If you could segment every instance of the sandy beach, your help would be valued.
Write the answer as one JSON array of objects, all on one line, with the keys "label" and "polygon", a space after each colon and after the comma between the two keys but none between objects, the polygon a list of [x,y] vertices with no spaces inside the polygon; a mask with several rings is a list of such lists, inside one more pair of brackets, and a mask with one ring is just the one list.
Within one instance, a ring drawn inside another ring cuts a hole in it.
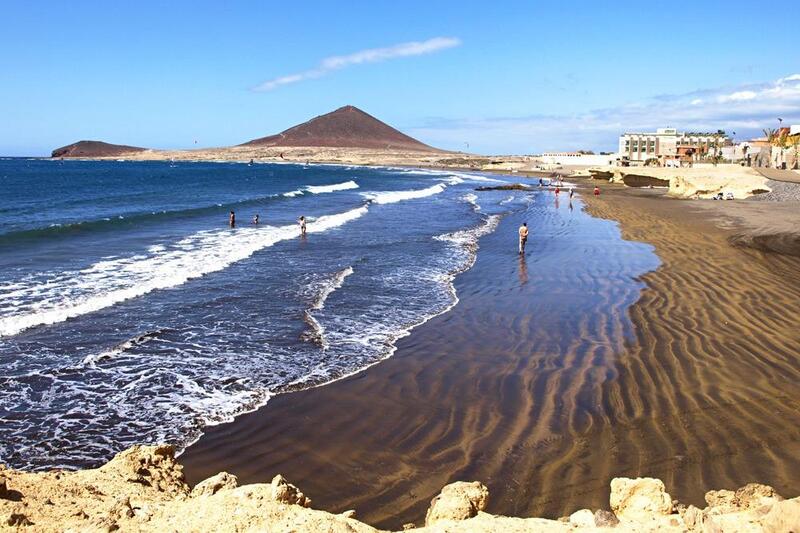
[{"label": "sandy beach", "polygon": [[[524,213],[506,216],[495,233],[483,238],[475,267],[455,280],[460,300],[457,307],[421,326],[399,342],[395,356],[352,377],[322,387],[278,396],[258,411],[211,429],[181,456],[191,483],[225,469],[246,482],[265,481],[279,472],[296,482],[323,507],[334,511],[356,508],[364,522],[388,528],[419,518],[429,500],[446,482],[480,478],[494,494],[488,511],[510,515],[559,517],[583,506],[599,507],[608,501],[608,482],[613,476],[657,476],[692,503],[701,503],[704,492],[712,487],[736,487],[752,481],[772,484],[779,492],[796,493],[800,488],[795,474],[800,466],[800,377],[796,363],[800,329],[794,319],[800,310],[800,259],[789,255],[763,252],[728,241],[755,228],[756,215],[733,217],[739,204],[687,202],[663,197],[661,191],[608,186],[600,198],[588,198],[587,212],[608,220],[583,238],[588,260],[592,242],[619,228],[630,243],[629,257],[641,257],[640,241],[653,246],[661,266],[640,278],[640,288],[620,294],[613,272],[624,271],[626,251],[619,266],[580,262],[580,268],[546,263],[549,250],[536,248],[537,228],[532,228],[532,248],[526,266],[504,254]],[[772,207],[752,202],[741,209],[763,213]],[[586,280],[598,281],[601,289],[588,296]]]}]

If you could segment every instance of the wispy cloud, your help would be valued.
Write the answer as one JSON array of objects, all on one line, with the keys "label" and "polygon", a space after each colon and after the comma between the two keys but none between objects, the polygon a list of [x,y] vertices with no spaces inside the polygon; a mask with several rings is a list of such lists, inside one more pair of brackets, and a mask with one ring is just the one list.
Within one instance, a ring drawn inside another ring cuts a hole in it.
[{"label": "wispy cloud", "polygon": [[367,63],[375,63],[397,58],[424,55],[459,46],[461,43],[460,39],[452,37],[437,37],[423,41],[402,43],[387,47],[361,50],[350,54],[339,56],[333,56],[323,59],[315,68],[274,78],[264,82],[253,88],[254,91],[270,91],[283,86],[300,82],[305,80],[319,78],[332,72],[356,65]]},{"label": "wispy cloud", "polygon": [[552,150],[570,150],[577,149],[616,150],[618,135],[626,131],[651,131],[656,128],[670,126],[691,131],[724,129],[729,132],[736,131],[738,139],[760,135],[762,128],[777,126],[777,118],[782,116],[784,124],[800,124],[800,74],[792,74],[775,81],[722,88],[704,89],[682,94],[665,94],[632,104],[562,115],[540,114],[518,117],[493,117],[466,119],[431,119],[422,127],[410,129],[409,133],[429,143],[447,148],[464,149],[465,142],[469,142],[472,149],[487,153],[533,153]]}]

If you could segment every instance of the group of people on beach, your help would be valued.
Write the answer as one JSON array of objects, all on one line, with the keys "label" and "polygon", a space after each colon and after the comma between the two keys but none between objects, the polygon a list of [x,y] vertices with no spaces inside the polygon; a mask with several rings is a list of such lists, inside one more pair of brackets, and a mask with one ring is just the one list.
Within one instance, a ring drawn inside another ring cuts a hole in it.
[{"label": "group of people on beach", "polygon": [[[307,222],[305,216],[301,215],[298,220],[298,225],[299,223],[301,237],[306,237],[307,231]],[[232,209],[229,214],[229,225],[232,229],[236,227],[236,217],[235,213]],[[260,224],[260,214],[255,214],[252,219],[252,224],[256,225]]]},{"label": "group of people on beach", "polygon": [[[529,230],[525,221],[518,229],[519,241],[519,254],[524,256],[525,248],[529,234]],[[561,178],[559,175],[559,184],[553,189],[556,196],[556,207],[558,207],[557,199],[560,192],[560,187],[564,184],[561,182]],[[569,190],[570,210],[572,207],[571,201],[574,196],[574,188],[570,186]],[[598,186],[595,186],[593,190],[593,196],[600,196],[600,190]],[[543,186],[543,181],[540,177],[539,182],[539,187]]]}]

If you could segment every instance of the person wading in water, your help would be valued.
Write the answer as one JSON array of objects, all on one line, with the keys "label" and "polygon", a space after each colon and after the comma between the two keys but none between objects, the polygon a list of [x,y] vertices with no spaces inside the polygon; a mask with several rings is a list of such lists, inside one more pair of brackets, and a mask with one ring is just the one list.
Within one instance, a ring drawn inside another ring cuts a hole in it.
[{"label": "person wading in water", "polygon": [[526,242],[528,237],[529,231],[527,225],[527,223],[523,222],[518,231],[519,235],[519,254],[524,254],[525,250]]}]

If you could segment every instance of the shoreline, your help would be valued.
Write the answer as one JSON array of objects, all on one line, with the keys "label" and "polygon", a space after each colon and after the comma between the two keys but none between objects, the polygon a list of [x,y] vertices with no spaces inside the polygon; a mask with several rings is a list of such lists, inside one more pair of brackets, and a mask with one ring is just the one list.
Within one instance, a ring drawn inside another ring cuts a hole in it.
[{"label": "shoreline", "polygon": [[[495,162],[495,168],[480,166],[467,166],[460,164],[436,164],[435,153],[413,153],[393,152],[364,155],[356,152],[354,156],[345,151],[341,157],[353,157],[349,160],[338,158],[330,159],[315,157],[299,157],[281,158],[276,155],[235,157],[227,159],[212,156],[216,153],[212,148],[204,156],[191,157],[193,151],[151,151],[120,156],[94,157],[69,157],[61,159],[44,156],[32,159],[57,161],[171,162],[174,156],[179,156],[172,162],[250,164],[251,160],[253,165],[266,164],[357,166],[371,168],[391,167],[429,170],[485,173],[525,177],[547,177],[557,173],[565,177],[575,170],[565,168],[549,170],[527,169],[523,168],[533,156],[486,156],[471,154],[460,154],[465,161],[473,160],[477,162]],[[502,164],[515,165],[523,165],[519,168],[504,168],[497,166]],[[232,155],[223,150],[220,155]],[[321,148],[298,148],[302,150]],[[442,158],[448,153],[439,153]]]},{"label": "shoreline", "polygon": [[[311,482],[310,494],[320,494],[326,508],[337,510],[347,508],[367,509],[365,520],[381,526],[395,525],[404,517],[419,516],[419,498],[432,494],[445,483],[473,472],[486,474],[472,476],[487,481],[494,493],[497,489],[492,483],[510,477],[500,461],[494,460],[495,467],[481,467],[479,455],[461,462],[462,467],[446,472],[437,466],[438,477],[429,481],[412,480],[426,468],[430,468],[436,463],[444,463],[443,457],[454,454],[470,456],[470,438],[456,433],[442,451],[433,452],[432,443],[413,443],[425,439],[426,434],[439,431],[435,420],[461,411],[454,406],[443,411],[430,403],[453,394],[453,372],[470,373],[470,365],[457,367],[449,372],[430,372],[422,362],[413,363],[408,359],[417,360],[409,351],[420,353],[422,343],[426,347],[452,342],[452,335],[441,334],[436,342],[421,339],[432,335],[415,330],[414,334],[402,340],[395,355],[353,376],[326,386],[274,397],[265,408],[239,418],[234,423],[214,427],[181,457],[185,462],[190,480],[198,480],[210,472],[224,469],[235,473],[248,482],[266,479],[265,473],[279,471],[307,486],[310,475],[322,468],[330,469],[332,473]],[[583,435],[578,432],[581,453],[592,455],[592,447],[624,442],[634,462],[596,457],[588,463],[606,474],[586,476],[576,472],[570,461],[560,456],[571,448],[564,444],[570,441],[557,434],[532,440],[519,431],[511,448],[522,446],[515,456],[525,449],[531,454],[554,454],[550,459],[521,461],[523,471],[526,465],[531,465],[530,488],[523,490],[501,489],[501,502],[493,504],[489,511],[517,515],[544,514],[554,516],[560,514],[579,501],[586,505],[586,495],[593,502],[603,501],[609,475],[649,475],[651,470],[666,480],[678,480],[682,492],[690,493],[696,503],[703,489],[724,485],[742,477],[743,482],[755,481],[775,484],[779,491],[790,492],[798,490],[797,481],[776,474],[776,464],[797,462],[782,452],[778,461],[773,457],[764,469],[746,468],[738,475],[732,476],[728,467],[701,474],[696,462],[703,463],[702,445],[682,434],[671,440],[660,442],[644,437],[632,438],[631,430],[637,433],[658,423],[658,418],[645,416],[638,408],[625,416],[625,402],[610,411],[610,407],[615,401],[605,391],[605,412],[600,418],[612,423]],[[641,203],[647,208],[666,205],[668,209],[660,209],[659,215],[682,222],[685,213],[673,213],[672,208],[684,211],[693,207],[684,201],[665,198],[647,198],[652,192],[609,187],[598,202],[619,196],[620,209],[635,214]],[[685,405],[693,408],[682,415],[678,404],[663,414],[676,422],[686,416],[704,420],[711,413],[727,408],[740,413],[736,407],[743,399],[730,403],[716,391],[702,402],[696,399]],[[716,435],[712,444],[716,447],[729,448],[722,443],[731,435],[740,442],[736,447],[739,458],[730,462],[740,464],[743,455],[748,457],[747,463],[761,451],[777,445],[776,437],[755,445],[751,436],[736,427],[733,432],[724,439]],[[673,234],[709,232],[715,234],[715,250],[734,255],[755,253],[758,257],[749,257],[763,268],[761,252],[743,251],[731,247],[727,241],[727,233],[707,221],[702,229],[684,227]],[[668,459],[662,454],[645,450],[647,440],[668,450],[680,443],[685,458],[687,451],[695,451],[689,456],[695,462],[693,476],[680,475],[680,470],[691,466],[681,463],[682,459]],[[650,290],[651,279],[660,277],[662,268],[644,276],[649,285],[639,298],[631,315],[638,327],[651,327],[652,318],[643,318],[648,302],[641,303]],[[756,411],[760,413],[768,406],[775,408],[775,402],[795,402],[800,395],[788,384],[789,389],[775,398],[754,394],[748,401],[761,400]],[[414,405],[425,405],[434,427],[423,430],[425,423],[418,413],[392,428],[383,427],[397,422],[390,416],[396,412],[414,412]],[[626,237],[646,242],[655,239],[628,217],[619,224]],[[563,482],[557,496],[541,481],[542,471],[549,471],[546,477],[556,474]],[[451,321],[452,310],[445,319],[441,315],[427,324],[426,330],[446,329]],[[349,495],[344,495],[336,481],[354,478]],[[598,216],[618,217],[620,212],[593,212],[594,199],[588,198],[589,211]],[[568,485],[570,494],[564,495],[563,477],[567,473],[577,477]],[[467,395],[462,405],[469,407],[477,401],[477,408],[486,401]],[[800,435],[787,435],[782,435],[794,447],[800,448]],[[447,454],[434,463],[423,459],[421,454]],[[776,261],[786,269],[796,259],[780,256]],[[380,411],[388,418],[380,422],[364,410]],[[708,214],[694,213],[690,226],[708,218]],[[631,383],[630,401],[636,401],[638,382]],[[389,507],[396,509],[391,517],[373,510]],[[360,413],[379,426],[355,421]],[[502,415],[489,416],[492,424],[504,424]],[[644,468],[636,457],[650,458],[650,467]],[[800,341],[797,335],[784,331],[782,337]],[[396,473],[370,473],[371,469],[380,468]],[[477,384],[489,377],[476,375],[473,379]],[[330,441],[330,432],[346,434]],[[378,490],[378,486],[384,487],[379,494],[368,495],[369,490]],[[790,287],[800,295],[800,281]],[[486,443],[487,450],[498,447],[498,442]],[[709,337],[715,337],[714,326],[709,326]],[[667,376],[656,374],[649,377],[661,380]],[[789,410],[800,418],[797,407]],[[674,395],[684,404],[677,389]],[[758,430],[764,433],[763,424],[757,424]],[[475,289],[461,287],[468,294]],[[657,241],[655,251],[661,255]],[[479,346],[469,352],[480,352]],[[651,364],[658,366],[658,357]],[[355,430],[352,425],[360,426],[360,431]],[[363,435],[364,430],[375,434]],[[637,439],[645,442],[634,445]],[[624,349],[632,351],[631,344]],[[784,293],[782,300],[790,297]],[[589,414],[589,420],[596,418]]]},{"label": "shoreline", "polygon": [[[469,406],[470,401],[459,402],[454,397],[440,407],[429,404],[436,401],[430,394],[440,395],[434,391],[442,386],[439,381],[452,379],[453,371],[469,373],[469,380],[458,384],[464,389],[460,394],[471,395],[474,379],[491,362],[486,360],[470,340],[462,340],[456,343],[456,350],[465,349],[475,352],[474,356],[482,359],[480,370],[467,369],[468,360],[460,364],[452,350],[436,355],[438,361],[432,366],[446,366],[445,370],[425,369],[430,366],[426,355],[446,343],[453,345],[453,339],[445,340],[451,335],[441,326],[457,321],[464,321],[464,317],[453,318],[454,309],[448,314],[439,316],[415,330],[411,336],[401,340],[393,358],[382,360],[382,365],[375,365],[347,379],[327,384],[323,387],[308,389],[274,397],[264,409],[239,418],[232,424],[223,424],[207,429],[199,444],[189,448],[182,456],[190,481],[206,476],[210,469],[221,468],[235,473],[247,482],[255,482],[267,475],[263,468],[258,472],[247,472],[248,468],[243,463],[251,464],[267,455],[272,455],[276,449],[291,448],[307,450],[309,439],[313,441],[312,449],[321,444],[324,448],[325,437],[315,432],[313,427],[334,419],[337,428],[348,422],[342,418],[342,412],[334,407],[326,408],[344,402],[343,410],[348,419],[374,409],[372,403],[377,402],[386,409],[388,418],[405,417],[408,411],[420,411],[409,424],[426,424],[426,418],[433,417],[438,420],[430,421],[433,426],[449,425],[442,417],[444,412],[452,411],[456,416],[470,416],[464,408]],[[423,460],[424,468],[436,470],[438,477],[430,481],[419,479],[421,473],[418,466],[414,467],[399,456],[400,450],[390,451],[391,443],[383,444],[370,437],[359,437],[354,434],[369,430],[362,427],[361,431],[354,429],[332,447],[336,450],[322,450],[325,455],[344,453],[350,439],[369,440],[365,445],[370,451],[359,450],[361,458],[378,455],[389,464],[400,462],[395,468],[413,471],[415,479],[410,485],[422,484],[424,488],[416,486],[409,490],[390,487],[399,483],[390,475],[380,481],[379,485],[387,485],[387,494],[381,495],[375,501],[364,492],[375,487],[376,481],[358,480],[352,501],[349,497],[344,501],[321,500],[326,507],[335,509],[356,508],[360,510],[367,508],[395,508],[399,499],[410,507],[400,511],[399,516],[383,516],[371,513],[366,515],[366,520],[382,527],[398,527],[402,521],[419,513],[419,506],[425,503],[418,498],[420,489],[432,493],[452,478],[457,479],[457,472],[450,471],[451,464],[444,466],[438,465],[436,461]],[[306,476],[323,467],[319,458],[314,458],[314,465],[308,466],[295,462],[301,460],[287,452],[289,456],[275,461],[289,461],[286,468],[295,476],[299,476],[306,484],[312,483],[313,494],[337,492],[340,497],[342,492],[336,490],[336,480],[348,475],[338,470],[337,460],[321,461],[329,468],[336,469],[337,473],[325,481],[317,479],[310,481]],[[473,282],[465,282],[461,276],[456,282],[458,294],[463,294],[471,300],[468,316],[472,317],[476,313],[482,313],[483,303],[474,301],[470,293],[475,291]],[[518,365],[517,350],[511,347],[503,372],[495,378],[500,380],[498,384],[513,378],[514,367]],[[435,389],[425,394],[414,394],[422,391],[412,389],[421,386],[418,382],[423,373],[431,373],[431,386]],[[306,417],[320,419],[316,422],[311,421],[309,426],[290,435],[295,429],[290,422],[291,418],[301,420]],[[513,505],[510,495],[506,490],[503,507],[489,509],[493,512],[517,514],[509,511],[508,505]],[[426,430],[410,427],[406,430],[397,426],[396,431],[408,431],[412,433],[433,433],[443,430],[436,427]],[[393,428],[383,425],[379,430],[382,438],[394,438]],[[611,223],[589,221],[589,225],[599,225],[601,234],[611,229]],[[461,438],[446,442],[446,447],[461,450]],[[628,290],[633,291],[627,296],[615,295],[634,300],[640,288],[632,284]],[[242,462],[235,460],[231,464],[225,457],[241,457],[243,453],[250,458]],[[549,205],[554,195],[546,193],[538,197]],[[366,478],[372,478],[362,465],[354,465]],[[509,285],[504,284],[499,290],[513,289],[516,282],[516,273],[513,282]],[[518,387],[511,381],[509,393],[520,394]],[[374,423],[381,423],[373,413],[364,414]],[[590,305],[607,305],[606,298],[601,298]],[[509,215],[514,221],[509,223],[514,225],[523,213]],[[492,312],[493,320],[506,320],[502,315]],[[516,297],[511,297],[503,305],[515,305]],[[499,339],[495,336],[489,336],[486,346]],[[531,268],[536,268],[539,258],[532,258]],[[484,244],[482,240],[478,258],[484,253]],[[311,416],[310,412],[321,410],[325,413]],[[553,338],[545,340],[548,344],[559,343]],[[463,275],[485,276],[469,271]],[[390,403],[385,406],[383,400],[388,394]],[[516,254],[511,265],[517,269]],[[519,419],[513,424],[526,424],[524,420]],[[360,402],[361,395],[366,395],[369,399]],[[493,263],[490,269],[504,266]],[[394,390],[390,393],[383,388],[389,386]],[[353,463],[359,463],[364,459],[353,459]],[[506,234],[497,237],[504,242]],[[574,354],[569,357],[585,357],[580,354]],[[499,418],[498,423],[502,425],[507,423]],[[343,457],[344,462],[351,463],[349,458]],[[548,406],[549,416],[555,415]],[[424,343],[424,349],[419,348],[420,341]],[[513,408],[510,403],[502,409]],[[516,250],[514,238],[511,247]],[[422,442],[420,446],[426,447],[428,443]],[[420,403],[419,408],[410,406]],[[255,450],[264,447],[264,452]],[[303,473],[298,472],[294,467],[299,468]],[[525,379],[535,379],[532,375]],[[609,343],[616,341],[602,340]],[[276,465],[270,472],[280,466]],[[562,205],[566,212],[566,205]]]},{"label": "shoreline", "polygon": [[[232,418],[212,425],[206,426],[200,434],[181,449],[175,452],[175,457],[179,457],[204,436],[205,429],[215,427],[219,425],[232,423],[241,416],[256,412],[266,407],[271,399],[280,396],[288,395],[330,385],[342,380],[357,376],[362,373],[392,357],[397,351],[397,341],[409,336],[415,329],[440,316],[447,313],[455,307],[459,302],[458,294],[454,286],[454,281],[458,275],[470,269],[474,264],[479,246],[479,240],[486,234],[479,234],[474,242],[475,250],[468,250],[469,256],[464,266],[448,273],[446,282],[453,299],[450,304],[437,313],[424,317],[418,322],[407,327],[400,333],[391,339],[391,346],[385,356],[363,367],[328,381],[308,385],[304,382],[290,382],[280,392],[270,393],[265,400],[239,413]],[[490,228],[489,234],[495,230],[497,225],[504,215],[497,215],[484,217],[480,225],[462,230],[459,232],[479,231],[485,227]],[[498,216],[494,220],[492,216]],[[470,246],[460,245],[467,248]]]}]

